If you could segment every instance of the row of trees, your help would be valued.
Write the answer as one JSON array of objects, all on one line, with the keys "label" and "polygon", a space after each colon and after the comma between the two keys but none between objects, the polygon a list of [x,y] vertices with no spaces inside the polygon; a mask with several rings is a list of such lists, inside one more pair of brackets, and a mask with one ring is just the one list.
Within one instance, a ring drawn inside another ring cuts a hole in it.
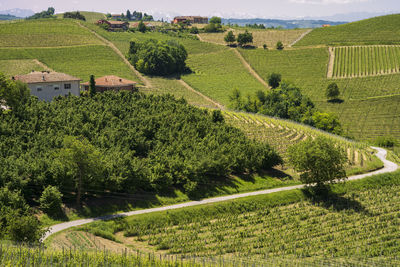
[{"label": "row of trees", "polygon": [[[121,19],[119,20],[134,21],[152,21],[154,20],[153,16],[142,12],[135,11],[131,12],[129,9],[125,12],[127,13],[121,13]],[[105,16],[107,16],[107,18],[111,18],[113,16],[109,13]]]},{"label": "row of trees", "polygon": [[[239,33],[237,37],[237,39],[233,31],[230,31],[225,35],[224,40],[229,46],[236,46],[235,41],[239,46],[243,47],[253,43],[253,37],[252,33],[247,30],[243,33]],[[276,49],[281,50],[285,49],[284,48],[283,43],[279,40],[276,45]],[[267,49],[268,48],[266,44],[264,44],[262,48]]]},{"label": "row of trees", "polygon": [[54,13],[55,15],[55,9],[53,7],[49,7],[46,11],[41,11],[43,12],[36,13],[33,15],[27,18],[28,19],[36,19],[51,18],[55,18]]},{"label": "row of trees", "polygon": [[69,18],[81,20],[86,21],[86,19],[84,15],[83,15],[78,11],[74,12],[66,12],[63,14],[63,18]]},{"label": "row of trees", "polygon": [[301,93],[300,89],[287,83],[281,82],[281,75],[273,73],[269,77],[268,82],[272,89],[267,91],[258,91],[255,96],[248,96],[243,98],[239,90],[234,90],[230,97],[232,109],[241,110],[248,112],[257,113],[291,120],[307,124],[315,127],[338,135],[342,134],[342,127],[337,117],[330,113],[320,112],[315,106],[311,99]]}]

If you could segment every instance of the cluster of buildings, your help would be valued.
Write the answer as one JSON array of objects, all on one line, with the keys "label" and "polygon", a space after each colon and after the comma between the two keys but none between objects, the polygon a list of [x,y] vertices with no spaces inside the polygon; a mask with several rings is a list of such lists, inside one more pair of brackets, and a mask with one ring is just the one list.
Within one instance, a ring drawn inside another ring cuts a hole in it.
[{"label": "cluster of buildings", "polygon": [[[17,80],[27,84],[31,92],[31,94],[37,96],[39,100],[52,101],[54,97],[71,95],[80,96],[81,91],[89,90],[89,83],[85,83],[81,84],[81,79],[63,73],[44,71],[40,72],[36,71],[32,71],[31,73],[24,75],[19,75],[12,77],[13,80]],[[106,76],[95,79],[95,87],[97,92],[114,91],[118,91],[123,90],[132,91],[136,90],[137,82],[132,81],[112,75],[110,76]]]}]

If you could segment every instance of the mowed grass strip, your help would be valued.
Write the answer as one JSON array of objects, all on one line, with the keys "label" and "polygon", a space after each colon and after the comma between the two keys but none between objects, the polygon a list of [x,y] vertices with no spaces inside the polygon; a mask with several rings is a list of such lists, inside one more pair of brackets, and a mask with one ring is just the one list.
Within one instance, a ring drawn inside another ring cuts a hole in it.
[{"label": "mowed grass strip", "polygon": [[187,61],[188,65],[194,73],[187,75],[183,75],[182,78],[184,80],[190,85],[197,90],[211,98],[224,105],[229,106],[230,103],[229,96],[234,89],[239,89],[244,97],[248,94],[253,95],[259,90],[265,90],[264,86],[251,75],[246,69],[238,57],[236,56],[234,51],[230,49],[216,53],[190,55]]},{"label": "mowed grass strip", "polygon": [[115,75],[135,81],[140,81],[133,72],[120,58],[112,49],[106,46],[98,45],[89,46],[54,48],[37,48],[15,49],[0,49],[0,59],[37,59],[49,67],[56,71],[66,73],[82,79],[84,81],[88,81],[91,74],[97,77],[108,75]]},{"label": "mowed grass strip", "polygon": [[319,28],[315,29],[296,44],[295,46],[305,46],[328,45],[350,45],[361,44],[365,45],[380,44],[385,44],[389,45],[394,44],[400,44],[400,14],[391,15],[383,16],[341,25],[324,28]]},{"label": "mowed grass strip", "polygon": [[[360,77],[369,76],[391,74],[400,72],[400,46],[357,46],[353,47],[338,47],[334,48],[335,52],[335,65],[334,69],[339,70],[334,73],[334,78]],[[370,60],[366,60],[367,57]],[[344,68],[347,71],[343,71]]]},{"label": "mowed grass strip", "polygon": [[45,20],[23,20],[11,23],[0,24],[0,47],[44,47],[67,46],[93,44],[101,44],[101,41],[94,35],[87,30],[79,26],[74,20],[68,19],[47,19]]},{"label": "mowed grass strip", "polygon": [[[261,47],[265,44],[270,48],[275,49],[277,41],[283,41],[284,46],[288,46],[301,36],[301,35],[307,31],[307,29],[283,30],[271,30],[267,29],[263,30],[258,30],[253,29],[249,30],[253,35],[253,45],[257,47]],[[226,35],[226,31],[222,33],[201,33],[200,35],[201,39],[207,42],[215,43],[225,45],[224,36]],[[232,29],[232,30],[236,36],[240,33],[245,32],[242,30]]]},{"label": "mowed grass strip", "polygon": [[39,71],[45,70],[45,68],[37,63],[35,60],[28,59],[24,59],[22,60],[0,60],[0,72],[4,74],[5,76],[9,78],[16,75],[21,74],[26,74],[32,71],[32,70]]}]

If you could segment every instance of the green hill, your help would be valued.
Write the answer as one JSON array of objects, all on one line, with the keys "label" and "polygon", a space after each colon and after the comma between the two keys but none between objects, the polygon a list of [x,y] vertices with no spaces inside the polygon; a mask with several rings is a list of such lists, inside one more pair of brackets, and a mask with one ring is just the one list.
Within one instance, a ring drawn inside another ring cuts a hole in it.
[{"label": "green hill", "polygon": [[400,44],[400,14],[391,15],[383,16],[341,25],[324,28],[318,28],[314,30],[295,45],[296,47],[303,46],[329,45],[333,46],[337,45],[372,44]]}]

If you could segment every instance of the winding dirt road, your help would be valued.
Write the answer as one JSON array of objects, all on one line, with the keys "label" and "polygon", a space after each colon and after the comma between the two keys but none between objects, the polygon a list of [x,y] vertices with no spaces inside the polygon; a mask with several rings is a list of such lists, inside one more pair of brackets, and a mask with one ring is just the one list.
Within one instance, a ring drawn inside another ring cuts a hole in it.
[{"label": "winding dirt road", "polygon": [[[130,216],[150,213],[196,206],[206,204],[216,203],[230,200],[252,196],[263,195],[285,191],[304,188],[306,185],[295,185],[297,186],[292,186],[258,191],[238,194],[206,199],[198,201],[194,201],[162,207],[125,212],[117,214],[85,219],[77,220],[54,225],[51,227],[42,240],[43,241],[51,235],[69,228],[86,224],[97,221],[114,219],[114,218]],[[386,159],[387,153],[385,149],[375,147],[371,147],[377,151],[376,155],[384,164],[384,168],[379,170],[364,174],[349,177],[348,180],[357,180],[379,174],[394,172],[398,169],[398,165]]]}]

